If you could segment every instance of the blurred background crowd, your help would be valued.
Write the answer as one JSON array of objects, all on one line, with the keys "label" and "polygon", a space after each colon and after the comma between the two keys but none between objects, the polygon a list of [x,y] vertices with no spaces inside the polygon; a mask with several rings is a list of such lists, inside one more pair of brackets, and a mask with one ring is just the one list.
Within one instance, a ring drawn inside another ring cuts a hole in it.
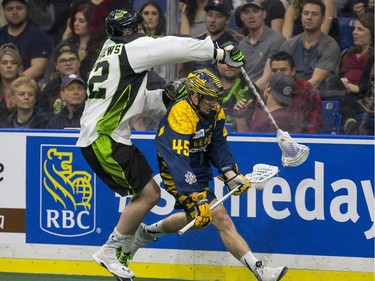
[{"label": "blurred background crowd", "polygon": [[[312,134],[331,134],[374,135],[374,33],[373,0],[156,0],[2,0],[0,14],[0,128],[52,129],[79,128],[86,95],[86,81],[107,36],[104,26],[104,21],[109,12],[115,9],[133,9],[141,13],[149,28],[151,36],[186,35],[201,39],[209,36],[220,48],[237,43],[245,57],[245,70],[281,128],[291,133]],[[171,80],[182,80],[193,70],[207,68],[215,72],[221,79],[224,89],[223,107],[226,114],[227,129],[232,132],[251,132],[274,133],[275,129],[269,123],[239,69],[208,61],[171,65],[161,65],[150,70],[148,82],[148,90],[162,88]],[[133,130],[155,130],[161,117],[140,117]]]}]

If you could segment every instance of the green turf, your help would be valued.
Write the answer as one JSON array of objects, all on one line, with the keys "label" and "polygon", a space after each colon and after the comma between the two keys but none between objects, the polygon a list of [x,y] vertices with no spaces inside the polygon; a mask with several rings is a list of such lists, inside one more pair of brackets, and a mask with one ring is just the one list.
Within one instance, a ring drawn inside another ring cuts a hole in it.
[{"label": "green turf", "polygon": [[[84,281],[88,280],[93,281],[114,281],[117,279],[110,277],[87,276],[69,275],[56,275],[48,274],[50,275],[44,274],[34,274],[12,273],[4,273],[0,272],[0,280],[5,281]],[[161,281],[166,279],[158,279],[138,278],[134,278],[133,281]],[[179,280],[175,279],[168,279],[168,281],[185,281],[180,279]]]}]

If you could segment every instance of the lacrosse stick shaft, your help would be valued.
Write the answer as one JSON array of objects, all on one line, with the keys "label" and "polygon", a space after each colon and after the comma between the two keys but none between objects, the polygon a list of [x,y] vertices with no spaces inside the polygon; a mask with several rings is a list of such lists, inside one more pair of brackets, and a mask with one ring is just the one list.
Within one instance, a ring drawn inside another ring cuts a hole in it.
[{"label": "lacrosse stick shaft", "polygon": [[268,109],[260,95],[253,84],[245,70],[244,67],[241,67],[240,69],[243,76],[246,81],[254,94],[259,102],[261,107],[267,115],[268,118],[272,124],[276,129],[277,130],[279,130],[279,128],[276,122]]},{"label": "lacrosse stick shaft", "polygon": [[[237,186],[237,187],[233,189],[225,195],[219,200],[214,203],[210,208],[212,210],[214,210],[217,206],[221,204],[235,192],[242,186],[240,185]],[[192,227],[193,227],[196,219],[194,219],[191,221],[184,227],[178,231],[179,235],[182,235],[188,230]]]}]

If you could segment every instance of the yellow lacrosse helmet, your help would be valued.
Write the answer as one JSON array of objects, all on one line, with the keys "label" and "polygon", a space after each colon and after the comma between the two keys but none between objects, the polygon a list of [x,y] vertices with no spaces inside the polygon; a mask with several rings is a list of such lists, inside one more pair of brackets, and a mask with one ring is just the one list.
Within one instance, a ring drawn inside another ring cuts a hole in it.
[{"label": "yellow lacrosse helmet", "polygon": [[189,95],[193,93],[197,93],[199,95],[200,99],[204,97],[208,98],[212,98],[217,99],[221,104],[223,97],[223,87],[221,82],[219,78],[214,74],[210,71],[206,69],[199,69],[189,73],[185,81],[186,88]]}]

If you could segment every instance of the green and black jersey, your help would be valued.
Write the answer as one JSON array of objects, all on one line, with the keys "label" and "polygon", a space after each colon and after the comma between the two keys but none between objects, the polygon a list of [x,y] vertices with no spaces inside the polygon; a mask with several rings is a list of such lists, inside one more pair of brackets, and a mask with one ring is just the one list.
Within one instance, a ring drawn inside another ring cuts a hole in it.
[{"label": "green and black jersey", "polygon": [[137,34],[123,37],[112,37],[105,42],[89,76],[87,88],[87,99],[81,121],[81,132],[77,145],[83,147],[90,146],[98,137],[100,133],[108,135],[117,142],[130,145],[131,128],[134,122],[141,116],[146,116],[155,114],[160,115],[166,110],[162,100],[162,90],[150,91],[146,90],[147,74],[151,68],[158,65],[174,63],[181,63],[192,61],[213,59],[214,53],[214,45],[210,37],[200,40],[188,37],[167,36],[155,38]]}]

